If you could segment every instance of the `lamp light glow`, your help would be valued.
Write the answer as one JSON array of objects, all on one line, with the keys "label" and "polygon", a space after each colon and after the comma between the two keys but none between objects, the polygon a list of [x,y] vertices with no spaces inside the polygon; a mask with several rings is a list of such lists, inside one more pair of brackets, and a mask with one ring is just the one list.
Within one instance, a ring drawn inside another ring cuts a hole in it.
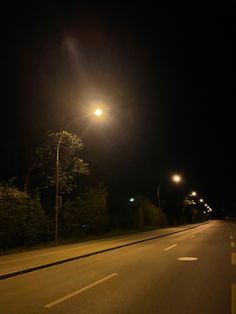
[{"label": "lamp light glow", "polygon": [[97,108],[94,112],[94,113],[96,116],[100,116],[104,113],[103,112],[100,108]]},{"label": "lamp light glow", "polygon": [[182,177],[178,174],[174,174],[172,177],[172,180],[176,183],[178,183],[182,181]]}]

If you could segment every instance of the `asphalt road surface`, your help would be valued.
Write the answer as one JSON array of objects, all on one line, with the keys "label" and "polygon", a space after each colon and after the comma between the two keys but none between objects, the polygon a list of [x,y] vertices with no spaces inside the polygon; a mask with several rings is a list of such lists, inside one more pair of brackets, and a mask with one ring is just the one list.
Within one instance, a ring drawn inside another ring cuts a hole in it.
[{"label": "asphalt road surface", "polygon": [[74,261],[6,279],[0,282],[0,314],[69,313],[100,313],[105,314],[128,313],[205,314],[236,314],[236,225],[230,222],[222,221],[215,221],[197,228],[160,238],[136,244]]}]

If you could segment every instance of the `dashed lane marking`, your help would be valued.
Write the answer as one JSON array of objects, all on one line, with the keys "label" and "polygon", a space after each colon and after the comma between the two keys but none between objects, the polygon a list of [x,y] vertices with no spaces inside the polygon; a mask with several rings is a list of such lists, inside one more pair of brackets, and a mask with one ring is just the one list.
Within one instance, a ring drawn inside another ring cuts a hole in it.
[{"label": "dashed lane marking", "polygon": [[43,307],[50,308],[69,299],[97,285],[117,275],[117,273],[113,273],[103,278],[88,285],[67,295],[56,300],[52,302],[45,305]]},{"label": "dashed lane marking", "polygon": [[177,246],[177,244],[175,244],[171,246],[164,249],[164,251],[170,250],[171,249]]}]

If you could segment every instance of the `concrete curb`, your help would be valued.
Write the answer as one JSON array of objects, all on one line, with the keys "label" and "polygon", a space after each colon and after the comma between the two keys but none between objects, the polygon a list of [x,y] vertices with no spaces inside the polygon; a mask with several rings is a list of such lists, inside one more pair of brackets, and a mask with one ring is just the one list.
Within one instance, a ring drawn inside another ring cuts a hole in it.
[{"label": "concrete curb", "polygon": [[181,230],[176,231],[161,235],[159,235],[144,239],[124,244],[97,251],[88,253],[86,254],[80,255],[65,259],[54,262],[49,263],[33,267],[13,272],[0,275],[0,280],[2,280],[13,277],[31,272],[38,270],[43,269],[62,264],[76,260],[99,254],[110,251],[118,249],[124,247],[133,245],[144,242],[163,237],[182,232],[192,229],[197,228],[202,226],[203,225],[211,223],[209,222],[200,225],[191,227]]}]

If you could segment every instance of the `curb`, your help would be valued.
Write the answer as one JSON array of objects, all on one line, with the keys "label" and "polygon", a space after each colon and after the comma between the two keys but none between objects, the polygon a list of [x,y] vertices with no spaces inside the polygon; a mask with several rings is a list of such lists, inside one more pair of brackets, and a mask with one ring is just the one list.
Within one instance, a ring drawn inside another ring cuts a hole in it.
[{"label": "curb", "polygon": [[47,268],[54,266],[59,265],[76,260],[99,254],[106,252],[133,245],[144,242],[163,237],[182,232],[192,229],[197,228],[202,226],[203,225],[211,223],[209,222],[200,225],[187,228],[183,230],[176,231],[169,233],[148,238],[120,245],[105,249],[81,255],[76,256],[69,258],[41,265],[13,272],[0,275],[0,280],[2,280],[20,275]]}]

